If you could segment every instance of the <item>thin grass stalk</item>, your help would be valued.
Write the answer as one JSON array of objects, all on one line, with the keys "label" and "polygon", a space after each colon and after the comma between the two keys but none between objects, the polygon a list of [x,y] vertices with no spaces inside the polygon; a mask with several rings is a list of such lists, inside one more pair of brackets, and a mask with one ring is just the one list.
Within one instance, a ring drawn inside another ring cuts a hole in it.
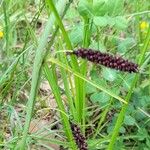
[{"label": "thin grass stalk", "polygon": [[[61,72],[64,84],[64,86],[67,98],[68,99],[71,113],[72,114],[74,115],[72,116],[77,116],[73,114],[76,112],[75,111],[75,108],[74,108],[72,96],[70,91],[68,82],[67,77],[67,72],[61,68]],[[59,55],[59,59],[66,64],[68,64],[68,63],[65,56]],[[72,2],[70,1],[67,5],[62,16],[62,18],[63,18],[67,10]],[[56,34],[58,30],[58,26],[57,25],[56,30],[54,34]],[[70,85],[72,82],[70,78],[72,77],[69,76],[70,81]],[[51,45],[50,46],[49,44],[48,49],[50,49]],[[52,68],[55,70],[55,67]],[[73,90],[73,86],[71,86],[72,88]],[[61,43],[61,41],[58,42]],[[54,76],[55,78],[57,77],[55,76]],[[62,47],[61,49],[63,49]]]},{"label": "thin grass stalk", "polygon": [[[1,102],[0,100],[0,104],[2,102],[3,103],[7,94],[8,94],[8,92],[10,89],[14,81],[15,71],[16,71],[17,63],[11,71],[13,72],[10,73],[10,77],[7,83],[1,91],[0,94],[2,95],[1,99],[3,100]],[[16,86],[17,88],[17,85]],[[14,93],[13,92],[13,94],[14,94]],[[13,96],[12,97],[13,99]]]},{"label": "thin grass stalk", "polygon": [[33,28],[35,28],[35,24],[36,24],[39,18],[41,13],[44,8],[45,4],[43,4],[38,8],[40,9],[36,12],[31,21],[28,21],[28,17],[27,19],[26,15],[24,15],[24,18],[27,24],[27,29],[26,38],[28,38],[29,33],[35,43],[37,46],[38,44],[38,43],[34,30],[33,32]]},{"label": "thin grass stalk", "polygon": [[[136,74],[131,85],[131,87],[125,99],[126,99],[127,104],[125,104],[123,105],[118,117],[113,131],[110,142],[107,149],[109,150],[113,150],[115,142],[116,142],[119,131],[125,116],[126,111],[128,107],[130,99],[136,84],[139,78],[139,74]],[[144,40],[144,45],[143,45],[141,53],[138,64],[140,65],[138,66],[141,66],[144,60],[144,57],[150,41],[150,27],[149,27],[145,41]]]},{"label": "thin grass stalk", "polygon": [[[8,79],[9,74],[12,74],[16,67],[19,61],[23,54],[29,50],[30,49],[24,50],[12,63],[1,77],[0,80],[0,89],[1,87]],[[0,91],[0,95],[1,93],[3,91]]]},{"label": "thin grass stalk", "polygon": [[[59,26],[61,30],[65,41],[67,46],[67,49],[71,49],[69,50],[73,49],[71,42],[68,35],[62,22],[62,20],[59,15],[59,13],[58,13],[56,8],[53,2],[54,1],[48,0],[48,3],[50,8],[54,14],[56,18],[57,23]],[[72,56],[72,65],[73,63],[72,67],[76,68],[74,69],[76,70],[80,71],[79,70],[77,61],[74,56],[73,58]],[[69,1],[71,2],[74,0]]]},{"label": "thin grass stalk", "polygon": [[[66,94],[68,102],[69,102],[69,108],[72,116],[76,116],[76,110],[74,106],[74,102],[72,94],[73,93],[73,86],[71,90],[70,91],[69,81],[71,86],[72,85],[71,74],[62,68],[60,66],[61,76],[62,77],[64,84],[65,94]],[[66,58],[66,55],[63,54],[59,54],[58,52],[58,57],[61,62],[63,62],[63,63],[68,65],[68,62]],[[60,49],[63,49],[62,42],[63,41],[59,40]],[[72,89],[72,93],[71,92]]]},{"label": "thin grass stalk", "polygon": [[[37,12],[36,13],[33,17],[33,18],[30,23],[30,26],[33,27],[35,21],[36,23],[38,19],[39,19],[40,15],[40,14],[42,11],[44,7],[44,3],[40,8],[41,9]],[[29,32],[27,29],[25,36],[25,40],[22,50],[22,52],[26,49],[27,43],[29,39],[28,40],[29,36]],[[25,60],[25,56],[23,53],[22,60],[22,64],[24,68]],[[37,43],[36,42],[36,44],[37,44]]]},{"label": "thin grass stalk", "polygon": [[[107,143],[110,141],[109,137],[106,137],[102,138],[98,140],[96,140],[89,145],[89,150],[91,148],[92,150],[94,146],[95,148],[95,145],[98,145],[103,144],[104,146],[104,143]],[[142,136],[133,135],[129,135],[131,136],[125,136],[117,137],[117,141],[118,140],[121,138],[124,140],[135,139],[133,140],[137,140]],[[105,150],[106,148],[106,144],[105,145]]]},{"label": "thin grass stalk", "polygon": [[102,112],[100,121],[99,121],[95,134],[94,133],[93,138],[97,138],[95,137],[99,134],[97,133],[100,133],[101,129],[101,126],[104,121],[109,110],[112,102],[113,98],[111,98],[110,102],[103,112]]},{"label": "thin grass stalk", "polygon": [[34,32],[34,28],[32,27],[30,22],[29,22],[27,17],[25,15],[24,18],[26,22],[27,26],[26,24],[27,28],[28,35],[29,33],[32,40],[32,42],[33,40],[36,46],[38,45],[38,39],[36,37],[36,33]]},{"label": "thin grass stalk", "polygon": [[[68,49],[73,49],[73,48],[68,35],[62,22],[53,2],[54,1],[51,1],[49,0],[49,6],[53,12],[56,18],[58,24],[62,32],[62,34],[66,43],[67,50]],[[81,122],[79,118],[80,114],[80,107],[79,103],[81,98],[80,93],[80,79],[76,77],[75,78],[75,83],[76,93],[75,102],[75,106],[77,110],[77,113],[75,117],[74,115],[74,119],[78,119],[76,120],[79,124]],[[78,64],[76,59],[73,55],[71,58],[71,64],[73,68],[79,72],[80,72]]]},{"label": "thin grass stalk", "polygon": [[[68,49],[72,49],[72,46],[69,38],[67,32],[66,32],[60,17],[57,11],[53,2],[52,1],[48,1],[48,4],[54,14],[56,18],[57,23],[62,31],[64,38],[66,42],[66,43]],[[73,101],[69,88],[68,81],[66,80],[67,78],[65,71],[64,72],[62,68],[61,67],[61,71],[63,75],[62,77],[63,77],[64,84],[66,92],[67,97],[69,102],[70,109],[74,118],[76,118],[78,115],[75,114],[75,110],[74,108]],[[72,63],[74,67],[75,65],[75,69],[78,69],[78,65],[77,62],[73,56],[72,59]],[[79,79],[75,78],[75,84],[78,85],[78,80]],[[69,2],[72,3],[72,0]],[[59,58],[62,59],[62,58],[63,57]],[[76,87],[78,87],[77,85]],[[72,90],[73,92],[73,89]]]},{"label": "thin grass stalk", "polygon": [[[104,111],[102,113],[101,118],[99,122],[95,133],[93,137],[95,138],[98,134],[99,132],[100,134],[100,132],[103,127],[101,126],[105,119],[107,114],[109,111],[111,106],[114,99],[112,96],[108,105]],[[122,78],[121,81],[121,82],[117,85],[119,89],[119,85],[123,84],[122,83]]]},{"label": "thin grass stalk", "polygon": [[4,54],[4,56],[7,55],[8,57],[9,47],[10,42],[9,44],[10,41],[10,37],[9,39],[10,35],[9,37],[10,31],[9,33],[10,29],[10,24],[9,17],[9,13],[7,8],[8,8],[9,3],[8,3],[5,1],[3,1],[3,7],[4,15],[5,29],[5,34],[6,46],[5,51],[1,54]]},{"label": "thin grass stalk", "polygon": [[[85,136],[85,129],[86,119],[85,121],[86,115],[86,91],[85,86],[86,88],[86,82],[84,80],[80,80],[80,92],[81,98],[79,102],[80,108],[80,112],[81,110],[80,114],[81,114],[80,118],[82,123],[82,131]],[[90,35],[91,31],[90,28],[91,30],[90,25],[90,19],[85,17],[84,20],[84,33],[82,34],[84,34],[83,38],[84,36],[83,41],[83,47],[88,48],[88,47],[90,43]],[[81,66],[81,73],[84,77],[86,75],[87,71],[87,61],[85,60],[83,60]]]},{"label": "thin grass stalk", "polygon": [[[74,117],[75,116],[77,115],[74,115],[75,112],[76,111],[74,107],[73,102],[72,96],[70,91],[68,82],[67,77],[67,72],[61,68],[61,72],[64,84],[64,86],[67,98],[68,99],[71,113],[71,115],[72,113]],[[66,64],[68,64],[68,63],[65,56],[59,55],[58,54],[59,59]],[[63,15],[62,14],[62,19],[64,15],[72,2],[70,1],[71,2],[67,4],[69,5],[67,5]],[[71,81],[72,82],[70,78],[71,78],[69,75],[69,80],[71,85]],[[72,88],[73,90],[73,86],[71,86]],[[58,26],[57,29],[55,30],[58,30]],[[47,49],[50,49],[50,45],[49,48]],[[61,43],[61,41],[58,42]],[[62,47],[61,49],[63,49]]]},{"label": "thin grass stalk", "polygon": [[[140,16],[138,15],[134,17],[137,18],[135,20],[135,24],[137,35],[137,37],[136,37],[138,41],[138,43],[141,43],[142,41],[142,37],[140,29],[140,25],[139,27],[140,23]],[[138,1],[134,1],[135,11],[135,12],[139,12],[140,11],[141,3]],[[140,49],[140,48],[139,47],[139,49]]]},{"label": "thin grass stalk", "polygon": [[50,58],[47,60],[55,64],[56,64],[61,67],[68,71],[69,72],[70,72],[79,78],[83,80],[96,88],[104,92],[112,97],[113,97],[121,102],[125,103],[126,104],[128,103],[123,99],[112,92],[108,90],[94,82],[90,80],[85,77],[80,73],[79,73],[66,65],[62,63],[58,60],[53,58]]},{"label": "thin grass stalk", "polygon": [[[62,68],[60,68],[61,74],[64,84],[65,93],[67,97],[67,99],[69,103],[69,108],[72,116],[75,116],[76,115],[76,111],[74,107],[72,95],[70,90],[68,80],[67,80],[69,77],[68,78],[69,74],[67,76],[67,72]],[[60,59],[60,61],[64,62],[64,60],[61,56]]]},{"label": "thin grass stalk", "polygon": [[34,137],[34,135],[30,135],[30,137],[35,139],[36,140],[46,141],[54,144],[65,146],[69,146],[68,142],[66,142],[56,139],[51,138],[51,139],[47,137],[35,135]]},{"label": "thin grass stalk", "polygon": [[59,85],[58,87],[57,82],[54,76],[55,74],[56,76],[55,71],[54,73],[52,69],[49,69],[48,65],[46,63],[44,66],[44,71],[47,79],[51,87],[53,93],[55,97],[55,99],[57,103],[58,107],[60,111],[60,115],[63,123],[65,134],[66,132],[66,136],[67,136],[70,143],[70,147],[74,150],[76,150],[76,146],[74,141],[73,138],[72,133],[70,127],[69,121],[67,120],[69,120],[69,116],[67,116],[65,112],[65,108],[63,102],[61,98],[60,90],[59,89]]},{"label": "thin grass stalk", "polygon": [[[27,105],[27,111],[25,124],[23,132],[22,140],[20,142],[16,147],[15,149],[23,150],[25,149],[26,141],[30,124],[31,119],[32,117],[32,113],[34,108],[35,100],[38,88],[40,76],[41,71],[42,63],[45,57],[45,55],[47,52],[45,48],[45,45],[46,47],[48,37],[53,28],[55,21],[54,15],[51,15],[49,18],[42,36],[39,41],[38,48],[37,48],[35,57],[34,62],[32,77],[31,88],[29,99]],[[60,14],[64,11],[66,4],[63,0],[61,0],[57,3],[57,7]],[[54,42],[52,41],[51,41],[52,43]]]}]

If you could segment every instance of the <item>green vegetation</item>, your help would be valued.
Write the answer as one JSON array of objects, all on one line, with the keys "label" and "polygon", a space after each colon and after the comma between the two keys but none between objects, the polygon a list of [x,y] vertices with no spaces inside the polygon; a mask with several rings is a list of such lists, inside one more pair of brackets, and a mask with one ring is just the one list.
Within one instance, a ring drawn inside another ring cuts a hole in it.
[{"label": "green vegetation", "polygon": [[[27,0],[2,0],[0,3],[1,8],[0,12],[0,113],[0,149],[21,150],[33,149],[54,150],[75,150],[79,149],[84,150],[126,150],[130,149],[137,150],[150,150],[150,46],[150,4],[149,0],[78,0],[47,0],[43,1]],[[135,73],[125,72],[108,68],[113,64],[105,65],[100,65],[78,57],[74,55],[67,55],[67,52],[72,52],[81,48],[96,50],[105,53],[124,58],[139,65],[139,71]]]}]

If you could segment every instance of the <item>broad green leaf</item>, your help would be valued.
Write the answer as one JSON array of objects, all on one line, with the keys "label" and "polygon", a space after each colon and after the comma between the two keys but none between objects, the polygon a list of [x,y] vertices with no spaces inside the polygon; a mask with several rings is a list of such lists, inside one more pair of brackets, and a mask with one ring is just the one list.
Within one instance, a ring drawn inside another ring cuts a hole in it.
[{"label": "broad green leaf", "polygon": [[88,140],[88,144],[89,150],[100,150],[104,149],[104,145],[106,148],[106,146],[105,142],[109,142],[109,138],[107,137],[103,138],[105,139],[101,138],[89,138]]},{"label": "broad green leaf", "polygon": [[107,12],[107,4],[106,6],[107,0],[93,0],[93,6],[94,16],[102,16],[106,14]]},{"label": "broad green leaf", "polygon": [[93,86],[91,84],[87,83],[86,86],[86,93],[89,94],[96,92],[97,92],[97,89]]},{"label": "broad green leaf", "polygon": [[118,16],[116,17],[115,18],[115,27],[118,29],[122,29],[120,30],[127,28],[128,24],[127,20],[123,17],[122,16]]},{"label": "broad green leaf", "polygon": [[108,23],[109,26],[112,27],[115,25],[115,18],[110,16],[106,16]]},{"label": "broad green leaf", "polygon": [[138,139],[142,141],[143,140],[147,138],[149,136],[147,130],[144,128],[139,128],[138,131],[137,135],[139,138]]},{"label": "broad green leaf", "polygon": [[83,28],[82,30],[83,26],[80,24],[79,24],[75,26],[72,30],[69,35],[71,42],[75,45],[76,45],[82,42],[83,38]]},{"label": "broad green leaf", "polygon": [[95,25],[102,27],[104,27],[108,25],[108,18],[105,16],[101,17],[101,16],[97,17],[94,17],[93,21]]},{"label": "broad green leaf", "polygon": [[[112,133],[114,128],[114,126],[108,126],[107,131],[108,134]],[[125,133],[125,131],[126,131],[124,127],[121,127],[119,131],[121,133]]]},{"label": "broad green leaf", "polygon": [[[114,145],[114,150],[125,150],[125,146],[123,138],[120,136],[119,141],[118,139]],[[121,126],[121,128],[122,128],[122,127]]]},{"label": "broad green leaf", "polygon": [[135,44],[135,40],[132,38],[126,38],[124,39],[122,41],[122,39],[118,41],[118,51],[121,53],[125,53],[131,46]]},{"label": "broad green leaf", "polygon": [[114,93],[118,95],[120,93],[120,89],[117,87],[113,87],[113,84],[111,88],[110,86],[111,89],[110,90]]},{"label": "broad green leaf", "polygon": [[106,27],[107,25],[111,27],[114,27],[121,30],[127,28],[128,24],[127,20],[123,17],[121,16],[113,17],[105,15],[106,16],[95,16],[93,20],[94,24],[101,27]]},{"label": "broad green leaf", "polygon": [[132,116],[128,115],[129,116],[125,116],[124,123],[127,125],[134,125],[136,121],[135,120]]},{"label": "broad green leaf", "polygon": [[123,87],[126,89],[124,90],[129,90],[131,86],[132,81],[134,77],[134,74],[127,74],[126,77],[119,75],[118,77],[122,79],[123,81]]},{"label": "broad green leaf", "polygon": [[98,41],[92,40],[90,46],[89,47],[94,49],[99,50],[102,52],[106,52],[106,48],[102,42],[100,41]]},{"label": "broad green leaf", "polygon": [[110,134],[112,133],[114,126],[110,123],[107,129],[107,133]]},{"label": "broad green leaf", "polygon": [[113,0],[109,1],[109,0],[107,2],[107,10],[109,14],[109,15],[113,16],[121,14],[124,9],[123,10],[124,6],[124,0]]},{"label": "broad green leaf", "polygon": [[124,6],[124,0],[114,0],[108,1],[110,0],[93,0],[93,12],[95,16],[102,16],[106,15],[113,16],[120,14],[122,14],[122,12],[124,9],[123,10]]},{"label": "broad green leaf", "polygon": [[97,83],[98,84],[104,86],[102,87],[108,88],[107,85],[107,84],[106,80],[103,80],[100,75],[99,76],[98,70],[94,70],[94,68],[90,73],[91,79]]},{"label": "broad green leaf", "polygon": [[65,19],[70,20],[70,21],[74,19],[75,18],[79,17],[79,15],[76,10],[75,8],[72,8],[68,10],[65,16]]},{"label": "broad green leaf", "polygon": [[109,101],[110,97],[109,95],[103,92],[99,92],[92,94],[91,97],[90,97],[93,102],[105,103]]},{"label": "broad green leaf", "polygon": [[97,79],[101,78],[100,77],[97,70],[93,68],[90,72],[91,79],[94,81]]},{"label": "broad green leaf", "polygon": [[[109,134],[113,132],[114,126],[114,124],[110,123],[107,129],[107,133]],[[124,127],[122,126],[119,131],[121,133],[125,133],[126,131]]]},{"label": "broad green leaf", "polygon": [[105,79],[109,81],[113,81],[117,78],[117,74],[116,70],[114,70],[107,68],[103,68],[102,71],[102,75]]},{"label": "broad green leaf", "polygon": [[122,134],[126,132],[126,129],[122,126],[120,129],[120,133],[122,133]]},{"label": "broad green leaf", "polygon": [[144,150],[149,150],[150,148],[150,138],[148,138],[146,139],[146,143],[148,147],[147,149]]},{"label": "broad green leaf", "polygon": [[78,10],[81,16],[90,18],[93,17],[93,10],[92,3],[86,0],[81,0],[79,1]]}]

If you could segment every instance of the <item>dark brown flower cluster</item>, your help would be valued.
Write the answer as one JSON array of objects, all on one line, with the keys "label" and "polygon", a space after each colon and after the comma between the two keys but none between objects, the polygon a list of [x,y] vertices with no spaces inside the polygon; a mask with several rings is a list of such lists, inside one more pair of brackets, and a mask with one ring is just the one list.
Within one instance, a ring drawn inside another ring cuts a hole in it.
[{"label": "dark brown flower cluster", "polygon": [[71,126],[72,134],[73,132],[74,139],[79,149],[80,150],[88,150],[87,147],[86,139],[85,138],[81,132],[80,127],[77,125],[71,122],[70,121]]},{"label": "dark brown flower cluster", "polygon": [[80,57],[88,60],[95,63],[100,64],[107,67],[114,69],[116,69],[122,71],[129,72],[129,73],[133,72],[135,73],[139,71],[138,69],[138,65],[132,62],[129,62],[129,61],[122,58],[123,57],[114,56],[110,54],[106,53],[103,53],[99,51],[95,51],[91,49],[89,49],[81,48],[77,50],[72,52],[66,53],[70,55],[72,54],[77,55],[75,56]]}]

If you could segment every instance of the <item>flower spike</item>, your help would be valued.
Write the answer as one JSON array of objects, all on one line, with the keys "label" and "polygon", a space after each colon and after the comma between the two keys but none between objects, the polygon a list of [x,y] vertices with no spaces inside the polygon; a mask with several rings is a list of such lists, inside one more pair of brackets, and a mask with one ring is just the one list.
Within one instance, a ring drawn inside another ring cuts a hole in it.
[{"label": "flower spike", "polygon": [[122,57],[114,56],[108,53],[103,53],[99,51],[95,51],[91,49],[89,49],[81,48],[77,50],[72,52],[67,52],[68,55],[74,54],[75,55],[78,57],[80,57],[84,59],[86,59],[94,63],[98,64],[114,69],[127,72],[132,73],[132,72],[137,73],[139,71],[138,66],[138,65],[134,63],[124,59]]}]

